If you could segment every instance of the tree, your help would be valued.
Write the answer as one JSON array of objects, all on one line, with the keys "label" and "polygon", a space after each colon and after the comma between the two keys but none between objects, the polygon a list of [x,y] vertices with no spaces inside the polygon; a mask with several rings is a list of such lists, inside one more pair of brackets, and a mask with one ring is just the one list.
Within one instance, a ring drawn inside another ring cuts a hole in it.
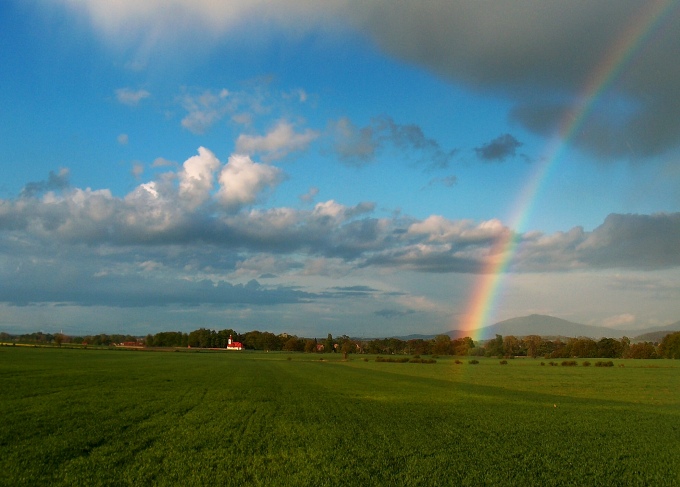
[{"label": "tree", "polygon": [[503,355],[506,357],[511,357],[519,354],[519,340],[514,336],[510,335],[503,338]]},{"label": "tree", "polygon": [[56,333],[54,336],[54,340],[56,344],[60,347],[65,339],[65,336],[61,333]]},{"label": "tree", "polygon": [[447,335],[443,334],[435,337],[434,342],[432,346],[432,353],[438,355],[450,355],[452,351],[452,343],[450,337]]},{"label": "tree", "polygon": [[543,340],[540,336],[536,335],[530,335],[524,338],[524,342],[527,350],[527,355],[532,358],[536,358],[541,353],[541,347]]},{"label": "tree", "polygon": [[661,356],[665,358],[680,359],[680,332],[675,332],[667,335],[663,338],[659,346],[659,352]]},{"label": "tree", "polygon": [[295,336],[291,336],[284,342],[283,346],[283,350],[290,351],[303,351],[305,347],[306,343],[301,339],[299,339]]},{"label": "tree", "polygon": [[349,353],[355,353],[357,348],[357,345],[347,337],[347,338],[342,341],[341,347],[341,351],[343,354],[343,358],[347,359],[348,352]]},{"label": "tree", "polygon": [[503,345],[504,343],[502,335],[496,334],[495,339],[489,340],[486,344],[485,349],[486,347],[486,356],[503,356]]},{"label": "tree", "polygon": [[605,358],[620,358],[622,353],[623,348],[620,342],[615,339],[611,338],[602,338],[597,344],[598,353],[598,357]]},{"label": "tree", "polygon": [[304,344],[304,352],[307,353],[313,353],[317,351],[317,343],[316,339],[307,339]]},{"label": "tree", "polygon": [[474,341],[469,337],[465,337],[452,340],[451,345],[453,354],[459,356],[467,356],[471,350],[475,347]]},{"label": "tree", "polygon": [[629,345],[628,349],[624,353],[623,358],[639,359],[655,359],[659,357],[657,353],[656,348],[651,342],[643,342]]},{"label": "tree", "polygon": [[325,340],[324,345],[324,352],[326,353],[335,352],[333,341],[332,333],[328,333],[327,339]]}]

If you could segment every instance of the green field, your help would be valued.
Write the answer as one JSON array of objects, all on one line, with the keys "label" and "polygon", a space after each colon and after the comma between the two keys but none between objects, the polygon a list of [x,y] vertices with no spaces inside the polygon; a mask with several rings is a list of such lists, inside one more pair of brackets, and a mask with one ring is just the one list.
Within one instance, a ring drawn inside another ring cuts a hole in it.
[{"label": "green field", "polygon": [[355,355],[345,362],[339,355],[181,352],[173,353],[9,347],[0,347],[0,486],[61,485],[508,485],[649,486],[680,485],[680,361],[617,360],[612,367],[567,367],[542,365],[540,360],[518,359],[501,366],[496,359],[482,359],[478,365],[456,364],[453,358],[439,359],[436,364],[381,363]]}]

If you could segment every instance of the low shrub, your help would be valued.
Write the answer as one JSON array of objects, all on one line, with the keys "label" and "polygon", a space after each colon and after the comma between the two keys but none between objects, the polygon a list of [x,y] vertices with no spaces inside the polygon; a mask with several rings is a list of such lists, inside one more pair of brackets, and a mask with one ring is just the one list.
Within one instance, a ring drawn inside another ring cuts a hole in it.
[{"label": "low shrub", "polygon": [[545,366],[545,362],[541,362],[540,364],[541,366]]},{"label": "low shrub", "polygon": [[556,366],[559,364],[555,363],[557,362],[551,361],[549,363],[550,366]]},{"label": "low shrub", "polygon": [[376,362],[380,362],[399,363],[404,363],[409,362],[409,358],[407,357],[395,358],[390,357],[386,358],[379,356],[376,358]]},{"label": "low shrub", "polygon": [[462,360],[456,359],[454,363],[457,364],[461,364],[464,362],[460,361]]},{"label": "low shrub", "polygon": [[563,361],[562,361],[561,365],[564,366],[577,366],[577,362],[575,360],[565,361],[567,360]]},{"label": "low shrub", "polygon": [[614,365],[615,364],[611,361],[597,361],[595,364],[596,367],[613,367]]},{"label": "low shrub", "polygon": [[479,361],[475,359],[473,359],[468,362],[468,363],[474,365],[479,364]]},{"label": "low shrub", "polygon": [[500,360],[500,365],[506,365],[508,364],[507,360],[502,360],[501,362]]},{"label": "low shrub", "polygon": [[588,361],[585,361],[581,364],[584,366],[589,366],[592,364]]},{"label": "low shrub", "polygon": [[417,363],[432,364],[436,363],[436,360],[432,359],[412,358],[414,359],[409,360],[410,363]]}]

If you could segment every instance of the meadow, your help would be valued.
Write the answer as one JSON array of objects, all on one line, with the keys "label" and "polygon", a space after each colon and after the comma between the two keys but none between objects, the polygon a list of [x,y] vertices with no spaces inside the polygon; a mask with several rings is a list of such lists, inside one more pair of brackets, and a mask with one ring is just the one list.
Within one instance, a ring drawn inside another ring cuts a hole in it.
[{"label": "meadow", "polygon": [[377,362],[375,356],[350,355],[345,362],[340,354],[267,353],[155,352],[17,347],[0,347],[0,486],[60,485],[67,486],[124,485],[527,485],[547,486],[680,485],[680,360],[615,360],[615,367],[572,367],[541,365],[541,359],[515,359],[502,366],[497,359],[482,359],[474,366],[467,359],[441,358],[434,364]]}]

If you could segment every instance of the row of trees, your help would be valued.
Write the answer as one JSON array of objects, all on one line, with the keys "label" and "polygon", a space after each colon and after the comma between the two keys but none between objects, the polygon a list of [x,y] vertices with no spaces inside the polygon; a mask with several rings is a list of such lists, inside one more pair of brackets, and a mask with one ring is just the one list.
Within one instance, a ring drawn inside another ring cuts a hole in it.
[{"label": "row of trees", "polygon": [[201,328],[188,333],[178,332],[161,332],[154,335],[150,334],[143,339],[128,335],[109,335],[103,334],[80,337],[68,337],[62,334],[47,334],[40,332],[16,336],[0,332],[0,342],[18,341],[26,343],[55,344],[69,343],[105,346],[128,342],[135,342],[148,347],[226,348],[230,335],[234,341],[241,342],[247,350],[294,351],[313,353],[350,353],[477,356],[510,357],[519,356],[553,358],[680,358],[680,332],[669,333],[658,345],[650,342],[632,343],[626,336],[621,339],[603,338],[597,341],[589,338],[546,339],[537,335],[522,337],[496,335],[494,339],[477,344],[469,337],[453,339],[446,335],[440,335],[432,339],[421,339],[403,340],[396,338],[365,340],[353,339],[345,335],[335,339],[330,333],[325,339],[304,338],[286,334],[276,335],[270,332],[252,331],[241,334],[232,329],[216,330]]}]

